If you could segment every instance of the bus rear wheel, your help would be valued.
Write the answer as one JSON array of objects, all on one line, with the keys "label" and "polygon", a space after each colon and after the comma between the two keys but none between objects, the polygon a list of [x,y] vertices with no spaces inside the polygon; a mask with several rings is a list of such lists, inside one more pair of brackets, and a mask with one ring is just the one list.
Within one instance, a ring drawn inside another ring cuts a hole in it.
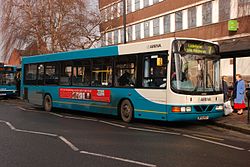
[{"label": "bus rear wheel", "polygon": [[133,115],[134,109],[130,101],[126,99],[127,100],[123,100],[121,103],[120,108],[120,114],[123,121],[128,123],[132,121],[133,119]]},{"label": "bus rear wheel", "polygon": [[52,111],[52,99],[50,95],[45,95],[44,100],[44,107],[45,111],[50,112]]}]

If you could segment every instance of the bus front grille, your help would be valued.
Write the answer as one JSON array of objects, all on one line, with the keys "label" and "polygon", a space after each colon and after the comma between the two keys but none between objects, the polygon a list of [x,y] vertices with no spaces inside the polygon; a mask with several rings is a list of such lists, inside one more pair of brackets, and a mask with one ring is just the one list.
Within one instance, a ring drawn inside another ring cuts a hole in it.
[{"label": "bus front grille", "polygon": [[210,112],[214,109],[215,105],[197,105],[199,106],[194,106],[194,108],[196,111],[197,112]]}]

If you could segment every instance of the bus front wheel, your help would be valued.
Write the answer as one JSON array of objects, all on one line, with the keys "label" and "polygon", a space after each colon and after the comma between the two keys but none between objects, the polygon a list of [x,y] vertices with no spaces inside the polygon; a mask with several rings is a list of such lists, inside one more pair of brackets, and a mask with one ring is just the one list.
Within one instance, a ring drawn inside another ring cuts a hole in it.
[{"label": "bus front wheel", "polygon": [[123,121],[128,123],[132,121],[133,117],[134,108],[133,107],[130,101],[126,99],[127,100],[123,100],[121,103],[120,108],[120,114]]},{"label": "bus front wheel", "polygon": [[50,95],[45,95],[44,100],[44,107],[45,111],[50,112],[52,109],[52,99]]}]

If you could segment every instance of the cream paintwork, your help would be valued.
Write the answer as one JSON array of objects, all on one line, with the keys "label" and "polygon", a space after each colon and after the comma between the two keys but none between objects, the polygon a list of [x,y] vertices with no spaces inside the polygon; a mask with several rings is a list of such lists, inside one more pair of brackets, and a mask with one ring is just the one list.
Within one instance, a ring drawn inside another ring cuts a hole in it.
[{"label": "cream paintwork", "polygon": [[[196,95],[185,95],[177,94],[171,91],[172,90],[160,89],[136,89],[137,92],[144,98],[155,103],[159,104],[178,105],[192,105],[211,104],[222,104],[223,100],[223,96],[222,94],[216,95],[202,95],[204,96]],[[200,101],[201,98],[209,98],[212,100],[210,101]]]},{"label": "cream paintwork", "polygon": [[[160,104],[181,105],[185,105],[206,104],[219,104],[223,103],[223,95],[221,94],[217,95],[205,96],[184,95],[175,93],[170,89],[169,89],[171,85],[169,84],[170,78],[169,71],[171,70],[170,65],[170,63],[168,63],[167,68],[168,73],[167,80],[167,89],[136,89],[136,90],[141,96],[150,101]],[[168,51],[169,55],[171,55],[172,49],[172,42],[176,39],[195,40],[199,40],[201,39],[187,38],[168,38],[166,39],[154,40],[150,41],[134,43],[125,44],[121,45],[118,46],[119,50],[119,55],[137,54],[141,53],[154,52],[164,51]],[[202,97],[211,97],[211,101],[202,102],[198,100]],[[171,62],[171,56],[168,56],[168,62]],[[200,40],[203,41],[213,43],[213,42],[205,40]],[[190,98],[192,98],[192,101],[190,101]],[[156,46],[156,47],[152,47],[152,46]]]}]

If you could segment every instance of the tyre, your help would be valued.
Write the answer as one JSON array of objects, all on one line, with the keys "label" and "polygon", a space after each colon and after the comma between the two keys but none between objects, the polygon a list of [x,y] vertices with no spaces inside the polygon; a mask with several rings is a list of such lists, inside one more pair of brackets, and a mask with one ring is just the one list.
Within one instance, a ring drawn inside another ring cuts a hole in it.
[{"label": "tyre", "polygon": [[133,116],[134,110],[133,106],[130,101],[126,99],[127,100],[123,100],[121,103],[120,108],[120,114],[123,121],[128,123],[132,121],[133,120]]},{"label": "tyre", "polygon": [[52,111],[52,99],[50,95],[45,95],[44,100],[44,107],[45,111],[49,112]]}]

